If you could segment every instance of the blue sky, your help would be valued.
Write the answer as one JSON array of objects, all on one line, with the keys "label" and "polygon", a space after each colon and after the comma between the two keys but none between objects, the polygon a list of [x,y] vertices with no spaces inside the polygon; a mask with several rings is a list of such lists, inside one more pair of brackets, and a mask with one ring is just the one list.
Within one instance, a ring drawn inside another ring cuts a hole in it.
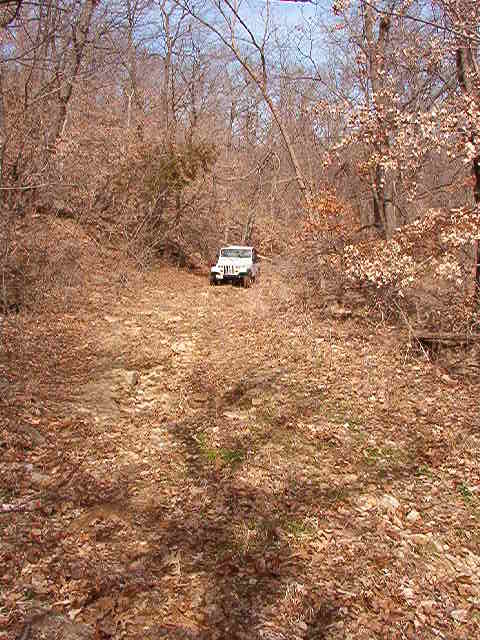
[{"label": "blue sky", "polygon": [[[324,24],[332,21],[333,15],[332,8],[333,0],[315,0],[311,2],[299,2],[280,0],[270,0],[270,25],[275,27],[286,36],[294,36],[293,40],[300,44],[302,40],[308,40],[308,48],[311,36],[315,41],[314,48],[318,53],[322,47],[320,32],[315,26],[319,18]],[[250,28],[258,35],[263,34],[264,22],[267,0],[239,0],[241,14]],[[287,41],[291,38],[280,37],[281,40]]]},{"label": "blue sky", "polygon": [[[310,19],[314,17],[316,12],[323,6],[330,4],[329,0],[321,0],[315,3],[303,2],[296,2],[280,0],[271,0],[270,5],[271,17],[276,24],[292,28],[296,26],[300,26]],[[243,5],[243,10],[249,19],[261,21],[261,15],[265,13],[266,4],[266,0],[244,0]]]},{"label": "blue sky", "polygon": [[[268,40],[273,47],[271,51],[267,46],[267,57],[277,56],[276,42],[284,42],[284,54],[289,49],[293,60],[299,55],[299,62],[305,61],[300,52],[313,54],[315,58],[320,59],[325,58],[322,30],[318,28],[318,22],[328,23],[332,21],[333,15],[332,8],[333,0],[315,0],[311,2],[299,2],[280,0],[270,0],[269,4],[270,14],[269,18],[271,34],[277,33]],[[267,4],[266,0],[237,0],[240,7],[240,13],[248,26],[261,41],[264,29]],[[248,38],[239,25],[237,33],[240,39],[245,38],[248,43]]]}]

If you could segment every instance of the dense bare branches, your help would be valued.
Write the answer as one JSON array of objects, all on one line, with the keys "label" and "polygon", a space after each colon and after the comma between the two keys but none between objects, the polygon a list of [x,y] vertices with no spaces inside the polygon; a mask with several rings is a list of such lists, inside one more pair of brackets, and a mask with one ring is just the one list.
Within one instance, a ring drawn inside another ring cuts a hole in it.
[{"label": "dense bare branches", "polygon": [[[0,72],[0,192],[8,221],[30,212],[52,212],[93,227],[99,242],[117,242],[130,250],[144,239],[146,256],[162,253],[167,235],[186,253],[208,255],[220,238],[239,241],[247,235],[273,250],[285,249],[302,219],[311,215],[320,194],[336,190],[339,201],[347,203],[350,231],[360,228],[391,241],[403,226],[454,210],[471,211],[480,194],[478,88],[478,7],[475,1],[437,0],[340,0],[327,7],[305,7],[305,18],[296,12],[295,29],[282,23],[291,5],[266,3],[258,17],[237,2],[212,0],[195,5],[186,0],[118,0],[112,3],[87,0],[1,3],[3,56]],[[181,188],[149,189],[145,185],[155,172],[158,187],[166,163],[181,164],[208,150],[208,164]],[[477,237],[470,227],[463,237],[465,246]]]}]

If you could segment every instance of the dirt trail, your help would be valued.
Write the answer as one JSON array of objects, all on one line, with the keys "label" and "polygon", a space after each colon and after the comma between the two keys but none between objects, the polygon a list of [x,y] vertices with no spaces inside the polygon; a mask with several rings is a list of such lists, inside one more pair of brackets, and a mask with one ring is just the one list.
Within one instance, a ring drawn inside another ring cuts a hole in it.
[{"label": "dirt trail", "polygon": [[[260,283],[247,291],[229,286],[209,287],[205,280],[167,268],[147,278],[140,289],[98,312],[52,321],[47,334],[39,327],[24,344],[23,365],[5,367],[11,383],[3,406],[10,425],[27,424],[47,442],[34,445],[22,431],[17,444],[31,443],[23,458],[14,447],[6,450],[1,476],[11,488],[0,497],[3,504],[43,496],[42,510],[2,517],[5,596],[1,608],[7,632],[22,629],[23,619],[39,609],[50,613],[36,624],[37,637],[99,638],[292,639],[337,638],[473,638],[479,629],[480,585],[479,426],[474,385],[452,379],[401,344],[388,326],[374,331],[365,322],[319,322],[296,306],[287,282],[266,269]],[[13,409],[21,398],[23,410]]]}]

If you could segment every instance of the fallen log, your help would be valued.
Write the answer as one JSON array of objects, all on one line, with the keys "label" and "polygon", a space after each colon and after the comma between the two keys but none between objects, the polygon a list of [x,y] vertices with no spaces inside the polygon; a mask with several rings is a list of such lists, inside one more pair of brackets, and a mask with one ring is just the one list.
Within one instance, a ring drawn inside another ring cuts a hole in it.
[{"label": "fallen log", "polygon": [[449,347],[467,345],[480,341],[480,335],[470,334],[463,334],[443,332],[428,332],[414,331],[411,335],[412,342],[416,342],[426,348],[433,349],[437,349],[443,346]]}]

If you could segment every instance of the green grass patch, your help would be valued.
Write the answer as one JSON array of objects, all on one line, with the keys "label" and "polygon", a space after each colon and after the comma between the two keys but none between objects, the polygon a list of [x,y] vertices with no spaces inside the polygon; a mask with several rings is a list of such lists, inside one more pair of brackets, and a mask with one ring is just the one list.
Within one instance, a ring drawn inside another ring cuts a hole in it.
[{"label": "green grass patch", "polygon": [[427,464],[422,464],[417,467],[415,474],[418,477],[425,477],[430,479],[433,478],[433,474],[431,469],[430,468]]},{"label": "green grass patch", "polygon": [[224,462],[233,465],[240,463],[244,460],[245,456],[245,451],[238,449],[226,449],[222,448],[218,451],[220,456]]},{"label": "green grass patch", "polygon": [[318,521],[316,517],[307,517],[301,520],[291,520],[284,523],[283,528],[287,534],[295,538],[295,539],[310,538],[316,534],[318,530]]},{"label": "green grass patch", "polygon": [[325,405],[322,414],[328,422],[335,424],[343,425],[353,432],[359,432],[365,425],[365,418],[358,415],[348,403],[341,403],[335,402],[334,406]]},{"label": "green grass patch", "polygon": [[471,503],[475,496],[471,489],[463,482],[458,486],[458,490],[463,499],[465,503]]},{"label": "green grass patch", "polygon": [[196,440],[199,446],[200,453],[210,463],[215,463],[219,461],[232,466],[240,464],[245,458],[245,451],[242,449],[232,449],[212,446],[208,441],[205,434],[196,435]]},{"label": "green grass patch", "polygon": [[384,447],[374,447],[364,447],[363,452],[364,460],[366,464],[371,466],[378,465],[383,467],[396,468],[400,468],[402,464],[407,463],[407,457],[404,451],[400,448]]}]

